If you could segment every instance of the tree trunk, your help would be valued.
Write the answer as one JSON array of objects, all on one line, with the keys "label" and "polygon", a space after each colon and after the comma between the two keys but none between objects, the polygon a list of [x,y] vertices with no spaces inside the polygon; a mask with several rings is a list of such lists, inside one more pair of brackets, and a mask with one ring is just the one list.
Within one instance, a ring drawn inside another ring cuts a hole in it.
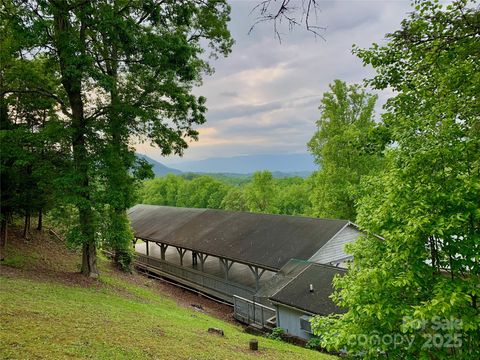
[{"label": "tree trunk", "polygon": [[82,250],[82,268],[81,270],[82,274],[86,275],[92,278],[97,278],[99,274],[97,267],[96,246],[95,242],[91,242],[89,243],[84,243]]},{"label": "tree trunk", "polygon": [[37,230],[40,231],[42,230],[43,226],[43,212],[41,208],[38,213],[38,219]]},{"label": "tree trunk", "polygon": [[5,251],[7,239],[7,214],[2,214],[0,222],[1,222],[0,231],[0,261],[3,261],[5,257]]},{"label": "tree trunk", "polygon": [[86,134],[88,129],[88,125],[84,115],[84,106],[82,96],[82,76],[84,72],[84,64],[79,59],[78,50],[83,56],[85,52],[85,38],[86,28],[84,16],[81,9],[77,8],[80,19],[80,27],[79,32],[71,26],[68,1],[54,3],[56,7],[54,14],[57,50],[60,67],[62,84],[67,94],[72,115],[71,123],[73,160],[76,178],[74,189],[77,199],[76,204],[79,214],[80,236],[83,244],[81,272],[85,275],[94,278],[98,277],[95,240],[94,216],[90,194],[90,188],[88,171],[90,166],[87,148]]},{"label": "tree trunk", "polygon": [[[108,178],[109,188],[109,192],[113,195],[114,201],[110,204],[113,210],[110,214],[112,223],[118,225],[122,224],[122,219],[127,219],[126,212],[129,195],[129,174],[125,159],[126,150],[123,143],[123,136],[125,136],[127,117],[118,110],[122,107],[118,92],[118,55],[116,45],[112,43],[110,48],[112,61],[106,61],[107,73],[111,78],[112,84],[110,90],[110,100],[111,104],[109,124],[109,130],[111,137],[111,152],[109,162],[110,169]],[[130,245],[130,239],[125,238],[125,234],[122,228],[111,229],[116,232],[113,236],[115,237],[112,242],[114,254],[114,261],[118,267],[123,270],[130,271],[130,264],[127,264],[125,254]]]},{"label": "tree trunk", "polygon": [[30,229],[31,223],[30,218],[31,220],[30,211],[28,209],[25,215],[24,224],[23,237],[28,240],[30,239]]}]

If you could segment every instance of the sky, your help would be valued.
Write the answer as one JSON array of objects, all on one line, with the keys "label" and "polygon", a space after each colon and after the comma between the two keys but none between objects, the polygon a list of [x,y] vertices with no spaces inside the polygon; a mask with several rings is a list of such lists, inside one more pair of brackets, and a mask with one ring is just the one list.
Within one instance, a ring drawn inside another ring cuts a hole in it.
[{"label": "sky", "polygon": [[[351,53],[353,43],[365,49],[375,42],[380,43],[385,41],[384,34],[398,30],[401,21],[411,9],[409,0],[370,0],[352,0],[320,1],[320,10],[316,23],[325,28],[322,39],[300,27],[291,31],[283,27],[281,43],[275,36],[272,23],[257,25],[249,35],[249,31],[257,15],[250,10],[260,1],[236,0],[230,2],[232,10],[229,28],[236,43],[228,57],[212,61],[216,73],[205,78],[202,85],[194,90],[195,94],[206,96],[208,110],[206,123],[199,127],[199,141],[190,143],[182,158],[176,156],[162,157],[159,150],[144,144],[137,145],[137,151],[166,164],[172,164],[214,157],[263,154],[303,153],[308,152],[306,144],[315,132],[315,122],[319,117],[319,106],[321,97],[333,80],[340,79],[350,83],[362,83],[363,79],[372,75],[374,70],[363,66],[361,61]],[[390,96],[388,92],[376,92],[379,96],[377,115],[381,112],[381,104]]]}]

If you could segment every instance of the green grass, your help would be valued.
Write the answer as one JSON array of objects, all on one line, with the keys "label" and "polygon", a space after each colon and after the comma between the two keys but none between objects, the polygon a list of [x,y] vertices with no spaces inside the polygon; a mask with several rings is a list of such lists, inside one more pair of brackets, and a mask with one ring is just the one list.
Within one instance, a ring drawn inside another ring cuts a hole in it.
[{"label": "green grass", "polygon": [[3,265],[12,266],[10,267],[19,268],[23,268],[28,261],[28,259],[27,257],[20,254],[16,254],[7,258],[3,261]]},{"label": "green grass", "polygon": [[[248,351],[248,341],[254,336],[244,333],[240,327],[179,306],[172,300],[146,288],[127,282],[113,272],[104,271],[99,284],[89,287],[63,285],[55,281],[37,280],[12,276],[0,276],[0,359],[77,359],[81,358],[94,359],[247,359],[251,358],[278,359],[325,359],[334,358],[316,352],[266,338],[258,338],[260,350],[256,353]],[[225,337],[207,333],[208,327],[218,327],[224,329]]]}]

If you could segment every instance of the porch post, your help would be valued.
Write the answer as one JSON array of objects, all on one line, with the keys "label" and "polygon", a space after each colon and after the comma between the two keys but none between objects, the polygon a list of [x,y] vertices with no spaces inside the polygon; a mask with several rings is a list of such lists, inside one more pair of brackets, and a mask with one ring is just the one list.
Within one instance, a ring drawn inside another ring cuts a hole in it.
[{"label": "porch post", "polygon": [[201,271],[204,272],[204,266],[205,262],[209,255],[201,253],[199,253],[201,267]]},{"label": "porch post", "polygon": [[161,259],[165,261],[165,257],[166,251],[168,247],[168,245],[162,244],[160,245],[161,255]]},{"label": "porch post", "polygon": [[228,280],[228,277],[229,271],[231,268],[234,262],[223,258],[219,258],[224,268],[225,274],[225,280]]},{"label": "porch post", "polygon": [[254,266],[248,265],[249,268],[252,272],[255,278],[256,288],[257,291],[259,288],[259,282],[261,277],[264,273],[266,270],[267,269],[262,269],[260,272],[258,266]]},{"label": "porch post", "polygon": [[183,266],[183,259],[185,254],[187,250],[185,249],[183,249],[178,247],[176,248],[178,253],[179,253],[180,259],[180,266]]}]

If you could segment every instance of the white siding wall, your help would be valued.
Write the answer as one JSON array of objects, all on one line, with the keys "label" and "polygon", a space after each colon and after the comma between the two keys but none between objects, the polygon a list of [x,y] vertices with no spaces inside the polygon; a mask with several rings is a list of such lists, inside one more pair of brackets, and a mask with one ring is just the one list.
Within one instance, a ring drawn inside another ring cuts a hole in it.
[{"label": "white siding wall", "polygon": [[344,252],[344,248],[345,244],[356,241],[355,240],[363,234],[353,226],[349,225],[342,230],[331,239],[316,253],[308,260],[317,263],[327,264],[333,262],[339,261],[351,256]]},{"label": "white siding wall", "polygon": [[279,305],[276,306],[277,314],[277,327],[280,327],[284,329],[286,333],[297,336],[306,340],[310,339],[311,335],[300,328],[300,317],[306,314],[280,305]]}]

